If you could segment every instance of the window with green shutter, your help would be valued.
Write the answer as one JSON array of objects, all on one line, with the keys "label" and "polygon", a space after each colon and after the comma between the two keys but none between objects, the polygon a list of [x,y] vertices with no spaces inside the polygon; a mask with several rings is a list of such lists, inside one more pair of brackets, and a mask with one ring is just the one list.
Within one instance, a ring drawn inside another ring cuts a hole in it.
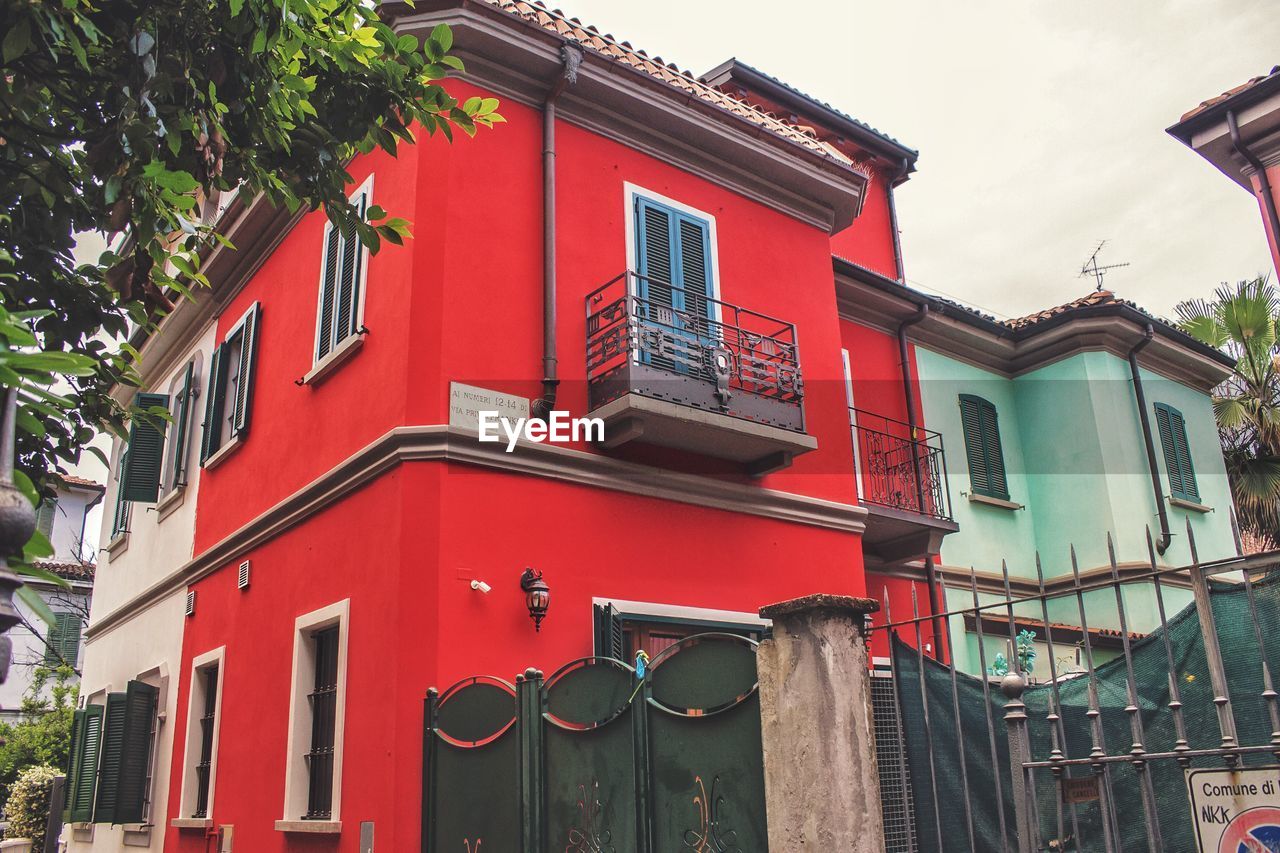
[{"label": "window with green shutter", "polygon": [[73,714],[73,735],[70,760],[71,772],[68,783],[67,815],[70,822],[85,823],[92,821],[93,817],[104,713],[104,706],[91,704]]},{"label": "window with green shutter", "polygon": [[1193,503],[1201,503],[1186,432],[1185,419],[1180,411],[1164,403],[1156,403],[1154,407],[1158,431],[1160,436],[1170,490],[1172,497]]},{"label": "window with green shutter", "polygon": [[[158,499],[164,452],[166,421],[158,414],[143,414],[132,417],[127,455],[128,464],[124,466],[121,487],[124,500],[134,502],[155,503]],[[158,408],[168,411],[169,401],[168,394],[138,393],[134,400],[134,406],[144,412]]]},{"label": "window with green shutter", "polygon": [[251,419],[256,352],[262,313],[260,304],[255,302],[213,353],[207,390],[201,457],[202,465],[221,448],[247,436]]},{"label": "window with green shutter", "polygon": [[1010,499],[997,413],[993,404],[982,398],[967,394],[960,394],[959,400],[972,493],[1006,501]]},{"label": "window with green shutter", "polygon": [[123,487],[124,471],[127,467],[128,461],[128,453],[126,448],[120,455],[116,469],[115,477],[116,481],[116,495],[111,532],[112,540],[128,533],[131,510],[131,505],[125,497]]},{"label": "window with green shutter", "polygon": [[[364,283],[364,249],[356,233],[350,228],[340,228],[328,222],[324,233],[318,310],[315,361],[319,362],[346,340],[361,331],[360,307]],[[368,205],[369,188],[363,188],[350,198],[362,217]]]},{"label": "window with green shutter", "polygon": [[166,466],[165,479],[166,488],[170,491],[181,488],[187,484],[187,466],[191,413],[196,392],[197,360],[193,359],[186,366],[181,376],[181,384],[173,389],[172,420],[171,436],[166,449],[168,462]]},{"label": "window with green shutter", "polygon": [[98,787],[92,820],[96,823],[142,823],[146,815],[150,794],[152,751],[158,701],[158,688],[141,681],[129,681],[125,692],[108,694],[103,727],[101,754],[98,771]]},{"label": "window with green shutter", "polygon": [[64,612],[55,613],[55,623],[50,628],[47,636],[44,660],[45,665],[55,667],[65,663],[73,668],[77,666],[83,621],[79,614]]}]

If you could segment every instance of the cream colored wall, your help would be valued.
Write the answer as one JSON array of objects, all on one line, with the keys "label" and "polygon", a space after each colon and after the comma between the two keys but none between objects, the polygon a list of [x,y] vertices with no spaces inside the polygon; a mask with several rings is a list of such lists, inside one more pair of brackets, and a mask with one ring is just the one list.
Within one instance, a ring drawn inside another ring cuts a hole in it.
[{"label": "cream colored wall", "polygon": [[[86,642],[82,695],[89,701],[102,703],[107,692],[124,691],[129,680],[138,679],[160,686],[159,709],[164,716],[158,732],[153,767],[150,814],[161,823],[167,813],[172,750],[176,741],[181,743],[185,713],[177,707],[178,669],[181,655],[185,592],[180,589]],[[90,829],[67,828],[64,835],[69,841],[68,851],[110,851],[133,850],[144,847],[157,852],[163,848],[164,828],[160,824],[149,830],[136,827],[96,824]]]}]

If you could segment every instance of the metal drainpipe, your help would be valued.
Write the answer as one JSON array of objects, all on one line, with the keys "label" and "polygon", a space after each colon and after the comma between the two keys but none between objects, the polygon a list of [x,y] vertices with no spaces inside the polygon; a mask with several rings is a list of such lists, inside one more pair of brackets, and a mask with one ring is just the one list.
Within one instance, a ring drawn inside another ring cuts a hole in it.
[{"label": "metal drainpipe", "polygon": [[556,101],[567,86],[576,82],[583,55],[579,49],[563,44],[561,51],[563,64],[562,71],[544,100],[543,111],[543,137],[542,154],[543,188],[543,395],[533,403],[532,414],[535,418],[548,419],[554,408],[559,384],[557,369],[557,310],[555,189],[556,185],[556,148],[555,137]]},{"label": "metal drainpipe", "polygon": [[[887,190],[888,206],[896,272],[899,282],[905,284],[905,277],[903,257],[901,246],[893,183],[889,183]],[[895,180],[899,180],[907,174],[909,167],[908,159],[903,158],[898,176]]]},{"label": "metal drainpipe", "polygon": [[1242,140],[1234,110],[1227,110],[1226,119],[1233,147],[1249,164],[1258,173],[1260,188],[1273,242],[1280,247],[1280,215],[1277,211],[1277,206],[1268,174],[1264,165],[1258,157],[1249,150]]},{"label": "metal drainpipe", "polygon": [[1137,359],[1138,354],[1150,344],[1154,336],[1154,330],[1152,324],[1146,324],[1143,339],[1128,352],[1128,359],[1140,421],[1150,475],[1160,523],[1161,534],[1155,548],[1159,554],[1164,554],[1171,542],[1172,536],[1160,481],[1159,472],[1144,390]]},{"label": "metal drainpipe", "polygon": [[[930,314],[928,303],[919,305],[916,313],[899,324],[897,333],[910,438],[910,445],[919,511],[923,514],[926,508],[919,447],[917,443],[918,420],[912,387],[907,336],[907,329],[923,321]],[[936,615],[941,608],[937,587],[937,577],[934,559],[932,555],[926,557],[926,570],[930,611],[935,617],[931,622],[935,658],[942,653],[942,631]]]}]

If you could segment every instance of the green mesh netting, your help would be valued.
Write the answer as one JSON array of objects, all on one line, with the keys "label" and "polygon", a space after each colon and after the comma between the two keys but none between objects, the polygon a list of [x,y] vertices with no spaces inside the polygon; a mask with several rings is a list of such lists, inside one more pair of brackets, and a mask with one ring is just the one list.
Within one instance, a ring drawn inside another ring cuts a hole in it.
[{"label": "green mesh netting", "polygon": [[[894,665],[915,813],[916,834],[920,851],[961,851],[970,849],[964,802],[970,803],[976,851],[1001,851],[998,801],[1003,801],[1009,849],[1016,850],[1003,694],[993,682],[990,703],[998,759],[993,767],[981,679],[961,673],[957,677],[959,728],[954,719],[950,668],[925,657],[923,684],[916,650],[894,637]],[[1210,583],[1211,598],[1240,745],[1268,744],[1271,734],[1258,647],[1243,585]],[[1200,625],[1193,605],[1170,618],[1167,629],[1180,690],[1188,742],[1193,749],[1220,747],[1220,733]],[[1170,702],[1169,669],[1163,635],[1159,631],[1133,644],[1133,661],[1146,751],[1172,751],[1177,737]],[[1057,787],[1051,772],[1035,772],[1038,829],[1035,849],[1105,851],[1101,809],[1096,801],[1073,806],[1062,805],[1063,835],[1058,835]],[[1195,853],[1183,769],[1172,759],[1149,762],[1162,851]],[[1126,754],[1134,741],[1127,706],[1127,669],[1122,657],[1096,667],[1106,753]],[[1132,765],[1112,764],[1109,773],[1121,851],[1148,850],[1141,783]],[[1058,682],[1068,758],[1088,757],[1092,745],[1087,677]],[[1267,658],[1275,675],[1280,676],[1280,572],[1274,571],[1253,586]],[[1051,687],[1047,684],[1029,687],[1022,697],[1027,707],[1033,760],[1048,759],[1051,748],[1049,714]],[[1267,753],[1246,757],[1246,764],[1276,763],[1275,755]],[[1192,767],[1223,767],[1220,757],[1194,759]],[[958,745],[964,750],[969,790],[963,787]],[[1089,766],[1071,769],[1070,776],[1091,775]],[[927,697],[929,737],[926,733],[922,694]]]}]

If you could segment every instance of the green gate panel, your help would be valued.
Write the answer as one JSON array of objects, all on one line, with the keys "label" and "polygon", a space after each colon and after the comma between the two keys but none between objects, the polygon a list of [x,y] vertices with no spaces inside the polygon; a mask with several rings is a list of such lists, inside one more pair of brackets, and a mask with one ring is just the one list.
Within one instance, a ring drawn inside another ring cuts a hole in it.
[{"label": "green gate panel", "polygon": [[585,853],[634,853],[637,849],[636,827],[635,748],[632,699],[638,685],[633,671],[623,663],[605,658],[591,658],[569,664],[546,681],[545,746],[547,830],[546,853]]}]

